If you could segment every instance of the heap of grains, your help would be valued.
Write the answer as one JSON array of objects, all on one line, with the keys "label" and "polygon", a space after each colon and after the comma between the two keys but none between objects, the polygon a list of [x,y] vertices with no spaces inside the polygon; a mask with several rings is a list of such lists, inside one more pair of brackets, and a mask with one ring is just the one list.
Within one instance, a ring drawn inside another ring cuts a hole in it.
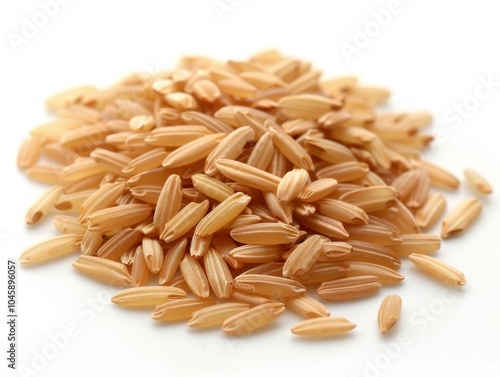
[{"label": "heap of grains", "polygon": [[[300,336],[334,336],[352,330],[356,325],[343,317],[331,316],[323,302],[356,299],[374,294],[386,285],[398,284],[405,278],[397,272],[404,256],[430,275],[453,285],[466,284],[462,272],[428,255],[440,249],[441,240],[463,231],[480,215],[482,204],[476,197],[467,199],[444,218],[441,236],[423,233],[443,217],[446,204],[443,194],[431,188],[457,189],[459,181],[455,176],[421,157],[420,153],[433,139],[420,131],[432,121],[429,113],[381,112],[376,110],[390,95],[386,89],[361,85],[354,76],[320,81],[320,73],[307,62],[283,56],[275,51],[266,51],[243,61],[222,62],[198,57],[185,57],[176,69],[151,75],[133,74],[111,88],[77,87],[48,99],[47,106],[59,118],[34,129],[19,151],[18,164],[31,179],[52,185],[27,211],[26,223],[35,226],[52,213],[54,226],[63,234],[28,248],[20,257],[20,263],[32,264],[78,251],[73,267],[88,277],[126,288],[115,295],[112,302],[123,307],[151,307],[154,321],[189,320],[188,325],[195,328],[218,326],[227,334],[247,334],[276,320],[287,308],[307,318],[290,329]],[[396,323],[401,311],[401,297],[390,294],[382,303],[378,315],[380,329],[384,334]],[[477,173],[468,169],[465,176],[480,194],[492,193],[491,186]]]}]

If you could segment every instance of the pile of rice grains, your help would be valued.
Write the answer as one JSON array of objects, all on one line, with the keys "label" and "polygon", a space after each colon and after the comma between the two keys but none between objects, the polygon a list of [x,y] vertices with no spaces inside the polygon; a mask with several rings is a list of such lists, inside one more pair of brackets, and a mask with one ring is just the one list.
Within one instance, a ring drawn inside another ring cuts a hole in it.
[{"label": "pile of rice grains", "polygon": [[[188,320],[192,328],[220,326],[224,333],[236,335],[248,333],[272,323],[287,308],[307,318],[290,329],[295,335],[315,337],[340,335],[357,326],[343,317],[331,316],[322,301],[352,300],[374,294],[387,284],[397,284],[405,278],[397,272],[404,256],[429,275],[453,286],[467,283],[461,271],[430,255],[440,248],[441,239],[463,232],[479,215],[483,204],[473,196],[445,215],[440,236],[423,233],[442,218],[446,204],[443,195],[430,189],[457,189],[460,181],[446,170],[420,158],[420,152],[433,138],[419,132],[432,121],[429,113],[377,112],[375,108],[390,96],[386,89],[361,85],[354,76],[320,81],[320,72],[307,63],[268,50],[247,60],[221,62],[199,57],[185,57],[176,69],[151,75],[133,74],[111,88],[77,87],[48,99],[47,107],[58,115],[58,119],[33,129],[19,151],[18,164],[31,179],[54,185],[29,208],[25,222],[34,226],[54,211],[53,224],[63,235],[39,243],[27,249],[20,257],[20,263],[33,264],[80,250],[73,266],[84,275],[123,288],[111,300],[122,307],[151,307],[154,321]],[[381,333],[387,332],[398,320],[403,302],[397,294],[384,297],[377,316]],[[473,170],[465,170],[465,177],[481,195],[493,192],[488,182]]]}]

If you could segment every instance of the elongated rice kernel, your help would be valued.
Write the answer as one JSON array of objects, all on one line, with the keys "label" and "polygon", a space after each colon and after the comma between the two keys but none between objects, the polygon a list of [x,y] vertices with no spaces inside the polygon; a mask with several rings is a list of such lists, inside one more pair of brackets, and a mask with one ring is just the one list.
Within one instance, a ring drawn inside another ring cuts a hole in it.
[{"label": "elongated rice kernel", "polygon": [[317,291],[319,297],[330,300],[340,301],[361,298],[374,294],[379,291],[382,286],[378,277],[374,276],[365,275],[361,276],[347,277],[325,282],[321,284]]},{"label": "elongated rice kernel", "polygon": [[356,324],[350,322],[343,317],[337,317],[322,317],[305,320],[291,327],[291,332],[296,335],[308,337],[327,337],[338,336],[350,331],[356,327]]},{"label": "elongated rice kernel", "polygon": [[174,287],[152,286],[147,286],[143,287],[136,287],[123,290],[114,295],[111,300],[115,304],[126,307],[145,307],[154,306],[173,298],[182,298],[186,296],[186,292],[181,289]]},{"label": "elongated rice kernel", "polygon": [[26,215],[25,220],[28,225],[33,225],[41,221],[52,210],[54,206],[57,202],[63,191],[63,188],[60,186],[54,186],[47,191],[35,201],[35,203],[31,206]]},{"label": "elongated rice kernel", "polygon": [[23,264],[32,264],[37,263],[63,255],[73,252],[79,248],[82,237],[81,235],[77,235],[67,234],[68,235],[63,235],[44,241],[38,243],[26,249],[19,258],[19,262]]},{"label": "elongated rice kernel", "polygon": [[250,308],[249,304],[239,303],[223,303],[198,310],[192,313],[192,319],[186,324],[189,326],[195,328],[205,328],[222,325],[225,320]]},{"label": "elongated rice kernel", "polygon": [[483,194],[487,195],[492,193],[493,191],[492,187],[488,181],[478,173],[475,171],[471,169],[465,169],[464,174],[469,184],[477,191],[482,194]]},{"label": "elongated rice kernel", "polygon": [[430,256],[421,254],[414,253],[409,255],[409,259],[419,268],[431,276],[448,284],[461,286],[466,284],[466,280],[464,274],[459,271],[453,267],[437,259]]},{"label": "elongated rice kernel", "polygon": [[447,238],[453,235],[459,234],[469,227],[480,214],[482,210],[482,204],[477,198],[468,198],[463,201],[445,217],[442,224],[441,235],[442,238]]},{"label": "elongated rice kernel", "polygon": [[195,234],[201,237],[205,237],[211,235],[235,219],[246,207],[252,198],[240,192],[232,195],[226,199],[213,209],[203,218],[199,222],[195,230]]},{"label": "elongated rice kernel", "polygon": [[221,328],[224,333],[231,335],[242,335],[253,332],[260,328],[268,325],[282,314],[286,307],[280,303],[269,303],[256,306],[252,308],[234,315],[224,321]]}]

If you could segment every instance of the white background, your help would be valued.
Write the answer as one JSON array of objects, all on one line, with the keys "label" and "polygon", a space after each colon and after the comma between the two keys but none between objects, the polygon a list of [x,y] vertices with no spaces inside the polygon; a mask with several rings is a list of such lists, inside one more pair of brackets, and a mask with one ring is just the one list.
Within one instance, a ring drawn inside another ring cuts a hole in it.
[{"label": "white background", "polygon": [[[373,27],[374,13],[388,8],[388,1],[278,1],[244,0],[198,1],[68,1],[17,53],[8,38],[9,33],[21,34],[24,16],[30,20],[42,9],[37,0],[2,2],[0,13],[1,36],[0,83],[2,136],[0,150],[2,161],[0,228],[2,259],[0,278],[5,293],[6,257],[17,257],[28,245],[56,234],[50,222],[31,230],[23,224],[25,211],[46,187],[29,181],[15,166],[16,150],[30,129],[50,119],[43,106],[45,98],[60,90],[82,84],[109,85],[131,71],[152,71],[172,67],[183,54],[198,54],[224,58],[243,59],[265,48],[278,48],[284,53],[312,61],[328,75],[358,74],[364,83],[385,85],[393,91],[390,108],[401,110],[427,109],[436,117],[430,131],[441,135],[428,156],[462,178],[463,167],[474,167],[490,179],[497,191],[490,197],[481,199],[485,205],[482,216],[466,235],[445,242],[437,255],[465,272],[468,282],[464,289],[447,291],[444,286],[425,277],[405,260],[402,270],[407,279],[401,285],[388,287],[370,299],[328,306],[333,315],[343,315],[359,325],[350,335],[336,340],[310,341],[294,338],[288,328],[301,319],[288,312],[270,329],[241,339],[227,338],[218,331],[195,333],[181,324],[160,325],[152,321],[147,311],[125,311],[106,302],[113,290],[77,274],[70,265],[76,255],[34,268],[20,268],[18,278],[18,364],[41,369],[31,375],[48,376],[118,375],[127,376],[152,373],[161,376],[222,375],[240,376],[271,375],[374,376],[434,376],[499,375],[498,340],[500,336],[500,256],[498,192],[500,188],[499,108],[500,94],[499,9],[497,1],[400,1],[399,14],[393,14],[386,24],[373,32],[373,36],[348,62],[339,45],[343,42],[353,45],[357,30]],[[376,322],[377,308],[384,294],[399,293],[405,302],[401,320],[390,336],[378,334]],[[69,325],[76,333],[47,365],[33,364],[35,354],[51,348],[51,334],[61,333]],[[498,82],[486,100],[472,100],[481,78]],[[450,207],[474,193],[463,184],[457,193],[447,193]],[[474,110],[458,119],[450,120],[454,104],[470,103]],[[5,355],[7,327],[0,332],[1,354]],[[2,377],[7,363],[3,355],[0,365]],[[411,341],[398,345],[399,336],[406,336]],[[428,310],[431,316],[424,320],[423,311]]]}]

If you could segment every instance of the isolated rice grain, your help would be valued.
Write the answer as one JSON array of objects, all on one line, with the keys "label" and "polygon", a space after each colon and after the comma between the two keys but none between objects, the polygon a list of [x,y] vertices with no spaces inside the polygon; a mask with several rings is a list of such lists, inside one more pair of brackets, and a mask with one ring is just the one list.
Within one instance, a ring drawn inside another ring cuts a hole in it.
[{"label": "isolated rice grain", "polygon": [[398,320],[400,316],[402,304],[402,300],[400,296],[396,295],[387,295],[381,303],[378,314],[378,321],[380,332],[383,334],[387,333],[394,326]]},{"label": "isolated rice grain", "polygon": [[343,317],[324,317],[309,319],[299,323],[291,327],[291,332],[296,335],[308,337],[325,337],[338,336],[350,331],[356,327],[356,324],[350,322]]},{"label": "isolated rice grain", "polygon": [[44,241],[38,243],[26,249],[19,258],[19,262],[23,264],[32,264],[37,263],[63,255],[70,253],[78,249],[83,236],[68,234],[67,235],[63,235]]},{"label": "isolated rice grain", "polygon": [[469,227],[474,220],[478,217],[482,210],[482,204],[477,198],[469,198],[464,200],[454,209],[448,214],[446,216],[442,223],[441,236],[444,239],[462,232]]},{"label": "isolated rice grain", "polygon": [[477,191],[482,194],[486,195],[490,194],[494,191],[493,190],[489,182],[477,172],[471,169],[465,169],[464,171],[464,175],[466,178],[469,184]]},{"label": "isolated rice grain", "polygon": [[409,255],[409,259],[419,268],[431,276],[448,284],[461,286],[466,284],[466,280],[463,273],[462,273],[453,267],[437,259],[427,255],[413,253]]}]

